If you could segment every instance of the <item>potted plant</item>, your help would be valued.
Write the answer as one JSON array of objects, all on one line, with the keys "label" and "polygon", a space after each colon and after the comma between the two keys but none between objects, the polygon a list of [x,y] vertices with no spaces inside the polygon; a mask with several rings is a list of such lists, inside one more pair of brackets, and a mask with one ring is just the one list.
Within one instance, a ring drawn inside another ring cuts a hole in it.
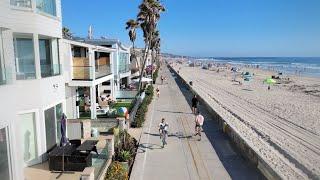
[{"label": "potted plant", "polygon": [[114,163],[113,161],[107,171],[105,178],[105,180],[114,180],[116,179],[127,180],[129,179],[128,175],[128,171],[122,166],[120,162],[115,161]]},{"label": "potted plant", "polygon": [[129,170],[129,162],[131,159],[131,155],[130,151],[125,150],[121,150],[119,153],[118,158],[119,162],[122,164],[125,169]]}]

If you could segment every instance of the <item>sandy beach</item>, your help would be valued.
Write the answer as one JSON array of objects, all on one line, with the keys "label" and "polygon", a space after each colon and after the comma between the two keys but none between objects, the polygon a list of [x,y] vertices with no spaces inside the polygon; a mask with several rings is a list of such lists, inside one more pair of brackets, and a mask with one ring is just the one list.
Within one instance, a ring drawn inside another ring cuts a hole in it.
[{"label": "sandy beach", "polygon": [[219,115],[226,119],[230,125],[234,127],[255,150],[266,161],[280,174],[286,179],[289,178],[298,179],[302,178],[307,179],[316,179],[320,177],[320,78],[315,78],[285,75],[275,84],[271,86],[270,90],[267,89],[268,85],[262,81],[276,73],[259,69],[251,68],[243,68],[239,71],[248,71],[254,75],[251,81],[243,81],[239,72],[236,77],[236,81],[232,81],[233,75],[229,68],[221,68],[218,73],[216,67],[206,70],[199,67],[188,67],[187,64],[181,64],[173,63],[172,67],[188,82],[192,80],[194,89],[199,94],[206,98],[207,103],[210,104]]}]

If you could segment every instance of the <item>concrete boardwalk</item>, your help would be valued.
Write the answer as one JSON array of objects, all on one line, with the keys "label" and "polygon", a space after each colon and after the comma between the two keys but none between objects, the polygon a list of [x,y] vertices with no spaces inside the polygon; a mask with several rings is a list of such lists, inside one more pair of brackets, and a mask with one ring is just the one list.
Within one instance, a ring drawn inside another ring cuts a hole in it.
[{"label": "concrete boardwalk", "polygon": [[[130,178],[132,180],[145,180],[154,179],[178,180],[217,179],[264,179],[264,177],[260,174],[256,168],[250,166],[237,152],[235,148],[233,148],[228,139],[219,128],[217,123],[210,116],[201,106],[199,107],[205,118],[204,129],[202,136],[202,140],[198,141],[199,137],[194,137],[194,116],[189,105],[192,94],[172,75],[166,67],[162,67],[162,71],[160,71],[160,75],[164,75],[167,79],[163,85],[158,84],[155,86],[160,88],[160,98],[156,98],[149,107],[147,118],[142,131],[139,147]],[[168,145],[163,148],[161,146],[161,141],[158,132],[158,125],[163,116],[169,124],[169,132]]]}]

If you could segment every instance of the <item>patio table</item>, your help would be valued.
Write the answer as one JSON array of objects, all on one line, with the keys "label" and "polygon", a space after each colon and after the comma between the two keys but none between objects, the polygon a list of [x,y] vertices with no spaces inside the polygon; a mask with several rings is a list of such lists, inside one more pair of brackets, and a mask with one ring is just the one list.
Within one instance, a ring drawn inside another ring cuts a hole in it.
[{"label": "patio table", "polygon": [[97,150],[96,145],[98,142],[98,140],[87,140],[79,146],[76,150],[81,151],[85,151],[89,152],[93,151],[97,153],[98,154]]}]

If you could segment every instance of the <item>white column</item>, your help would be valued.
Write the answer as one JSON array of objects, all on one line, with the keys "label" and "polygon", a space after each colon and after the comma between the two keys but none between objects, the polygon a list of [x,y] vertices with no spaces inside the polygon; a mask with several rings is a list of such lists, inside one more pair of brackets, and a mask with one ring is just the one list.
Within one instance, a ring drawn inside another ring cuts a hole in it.
[{"label": "white column", "polygon": [[112,98],[115,98],[115,88],[114,83],[114,79],[113,77],[110,81],[110,85],[111,89],[110,87],[111,91],[111,94]]},{"label": "white column", "polygon": [[74,103],[75,109],[74,115],[76,116],[73,116],[77,119],[80,118],[79,108],[80,107],[76,105],[77,101],[79,101],[79,93],[77,88],[79,87],[74,87],[76,88],[72,88],[72,91],[76,92],[75,93],[76,98],[75,96],[75,103],[74,101],[75,105]]},{"label": "white column", "polygon": [[91,107],[90,105],[91,113],[91,119],[96,119],[96,94],[95,87],[94,85],[90,87],[90,97]]},{"label": "white column", "polygon": [[93,80],[95,80],[95,50],[94,52],[92,48],[89,48],[89,65],[91,66],[90,73]]},{"label": "white column", "polygon": [[38,34],[33,34],[33,41],[34,49],[35,65],[36,75],[36,79],[41,79],[41,68],[40,59],[39,44],[39,39]]}]

